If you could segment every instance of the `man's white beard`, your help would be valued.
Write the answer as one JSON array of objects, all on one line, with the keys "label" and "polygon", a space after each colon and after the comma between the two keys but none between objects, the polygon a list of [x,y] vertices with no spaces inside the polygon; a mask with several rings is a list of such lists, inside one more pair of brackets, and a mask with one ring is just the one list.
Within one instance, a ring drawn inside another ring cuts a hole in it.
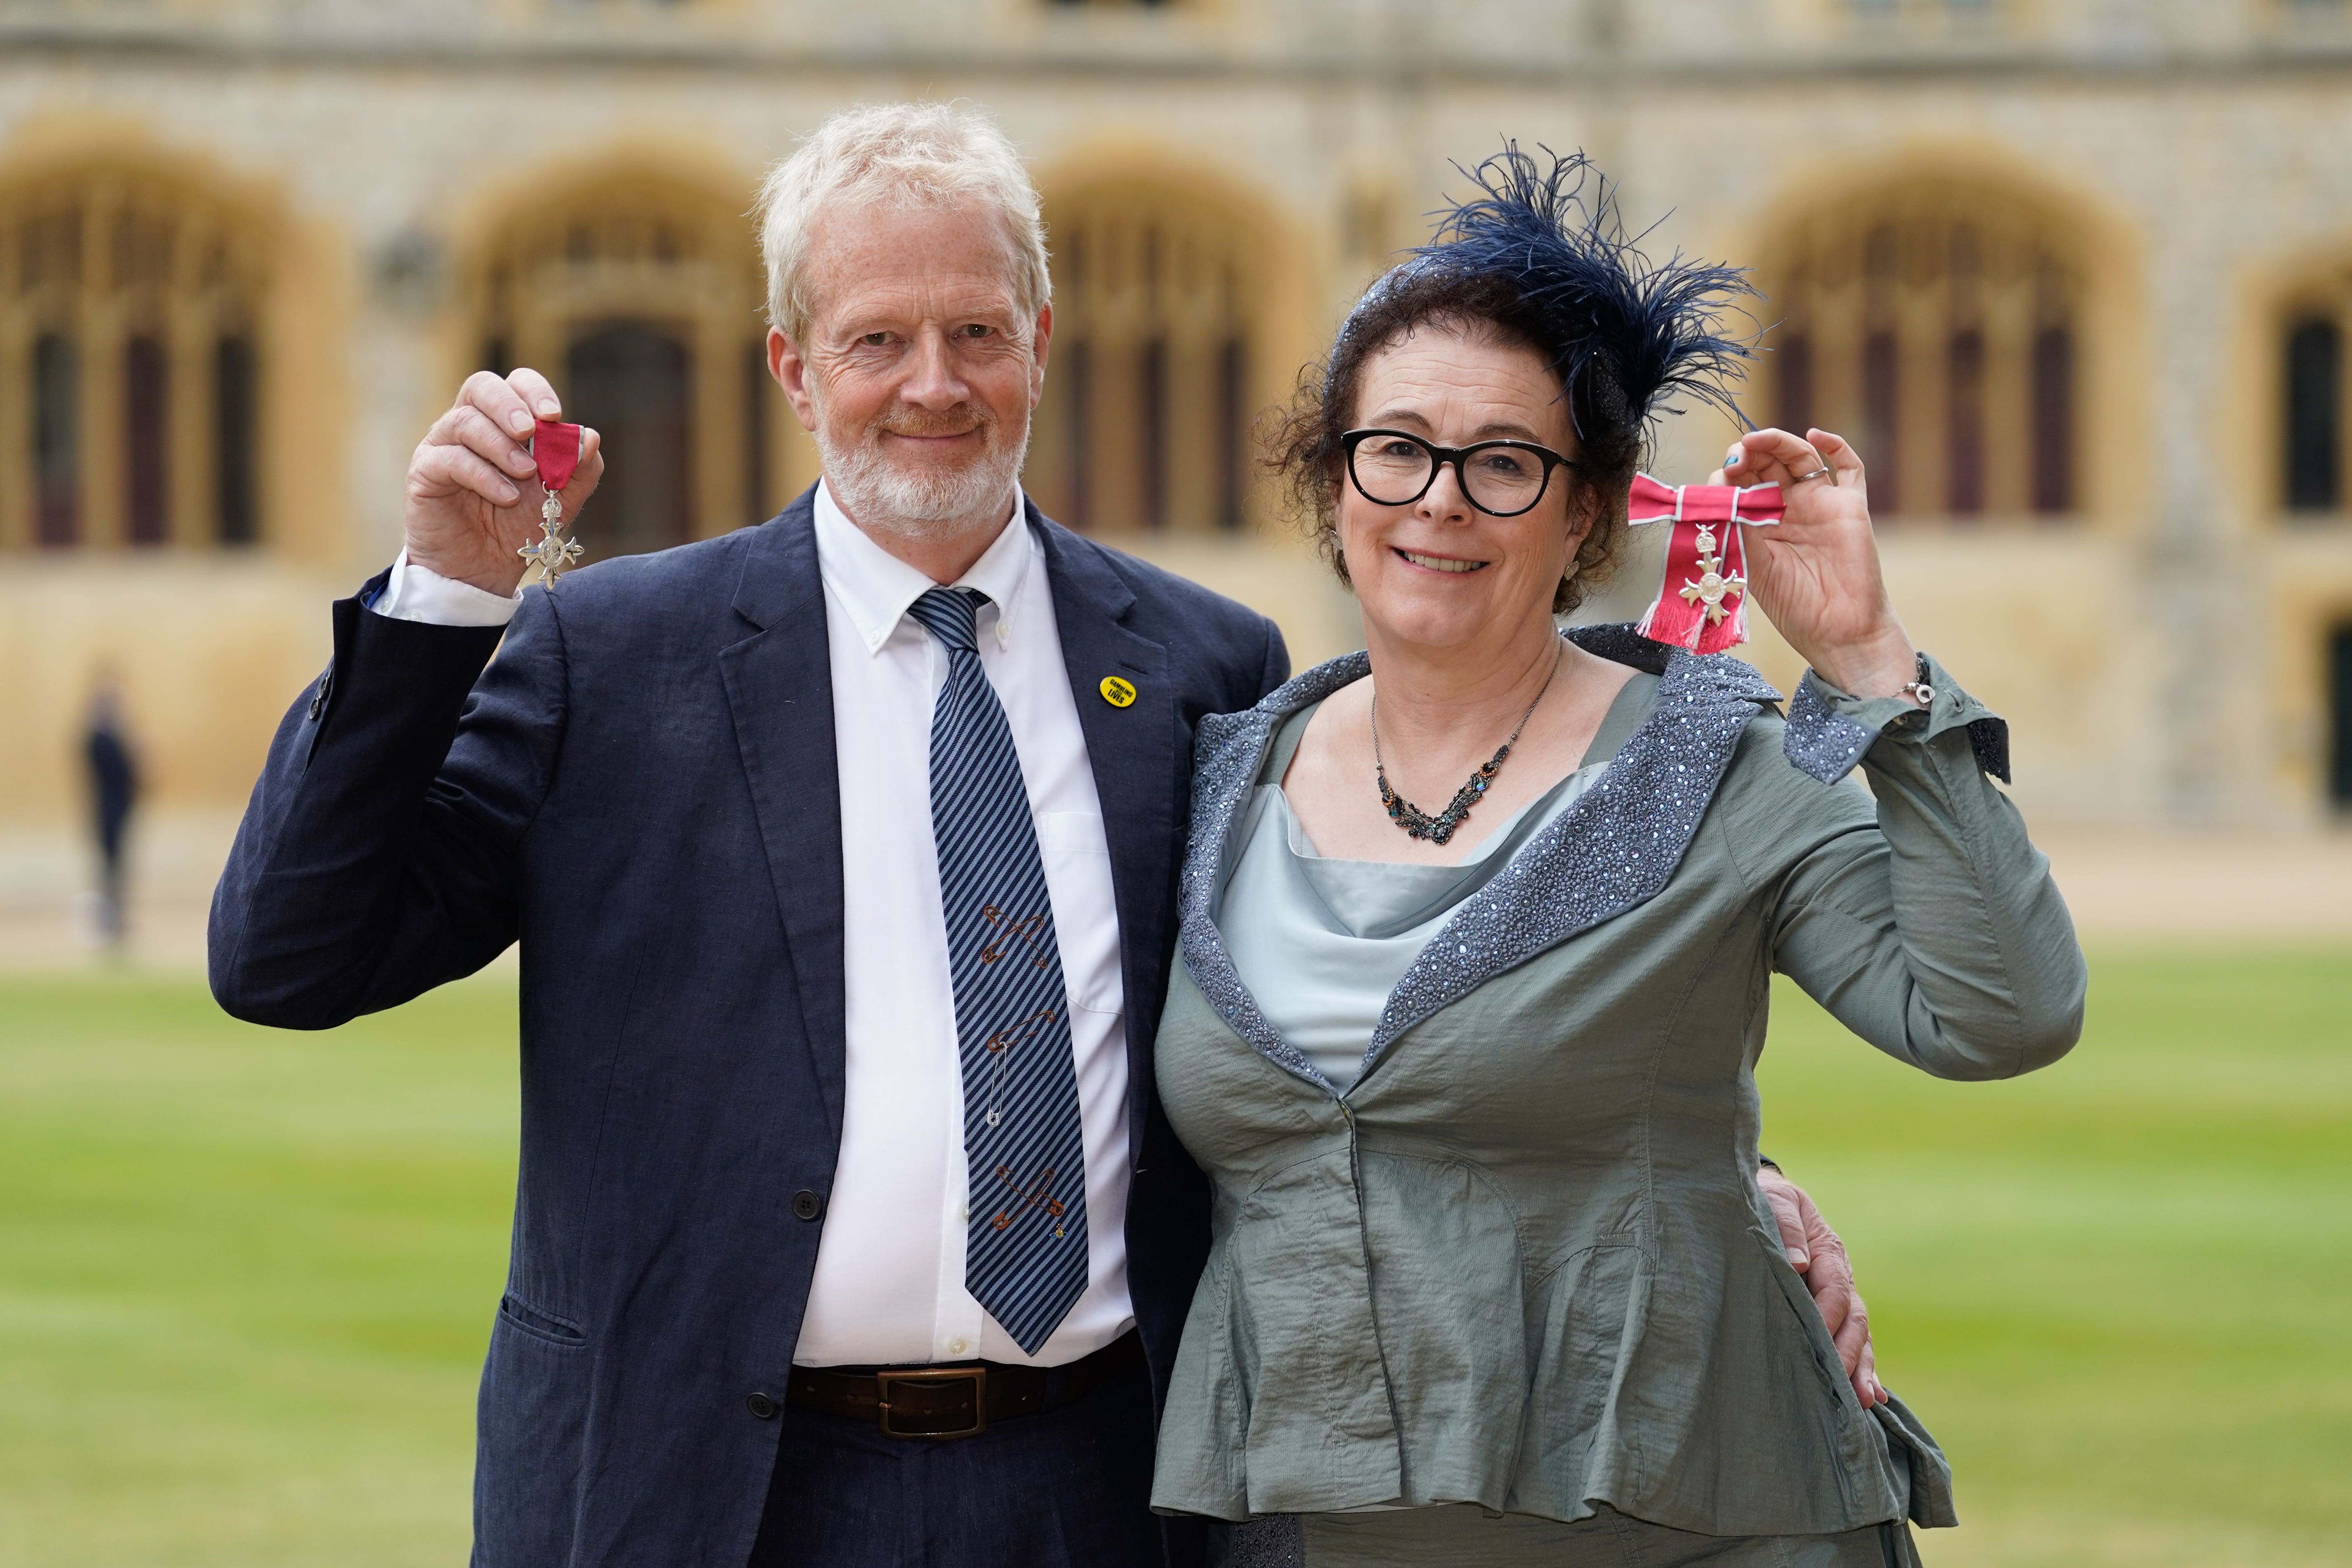
[{"label": "man's white beard", "polygon": [[[983,449],[958,468],[909,470],[892,464],[881,450],[881,435],[894,421],[887,414],[859,433],[854,444],[844,447],[827,437],[821,395],[811,389],[818,417],[814,435],[826,482],[845,512],[860,527],[885,531],[914,541],[939,541],[1003,522],[1024,458],[1028,433],[1025,425],[1018,443],[1005,444],[997,423],[982,413],[981,426],[987,435]],[[959,411],[952,410],[941,419],[961,422]]]}]

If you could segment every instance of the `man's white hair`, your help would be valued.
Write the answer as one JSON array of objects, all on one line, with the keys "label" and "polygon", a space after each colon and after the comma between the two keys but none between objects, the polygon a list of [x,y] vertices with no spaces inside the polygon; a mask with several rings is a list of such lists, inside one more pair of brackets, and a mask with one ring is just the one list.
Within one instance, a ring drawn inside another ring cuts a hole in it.
[{"label": "man's white hair", "polygon": [[876,205],[907,207],[952,205],[973,198],[997,213],[1006,233],[1016,301],[1030,321],[1050,300],[1050,279],[1039,197],[1012,142],[985,113],[948,102],[903,102],[856,106],[830,117],[767,174],[755,210],[760,225],[770,321],[800,345],[814,310],[805,268],[810,231],[821,209]]}]

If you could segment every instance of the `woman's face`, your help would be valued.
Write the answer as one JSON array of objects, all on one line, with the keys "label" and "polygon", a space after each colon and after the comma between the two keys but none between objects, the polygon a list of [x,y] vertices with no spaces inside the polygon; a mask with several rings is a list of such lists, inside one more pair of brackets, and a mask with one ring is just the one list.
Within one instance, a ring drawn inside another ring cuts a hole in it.
[{"label": "woman's face", "polygon": [[[1446,465],[1417,503],[1402,506],[1379,505],[1358,489],[1343,470],[1339,479],[1337,529],[1369,631],[1412,645],[1446,648],[1512,634],[1538,620],[1548,626],[1554,593],[1589,522],[1580,505],[1571,528],[1571,505],[1582,493],[1570,470],[1555,470],[1538,505],[1516,517],[1491,516],[1468,503],[1454,467]],[[1353,428],[1395,428],[1453,447],[1497,437],[1534,441],[1572,459],[1579,454],[1558,380],[1533,351],[1471,329],[1427,325],[1369,359],[1360,378]]]}]

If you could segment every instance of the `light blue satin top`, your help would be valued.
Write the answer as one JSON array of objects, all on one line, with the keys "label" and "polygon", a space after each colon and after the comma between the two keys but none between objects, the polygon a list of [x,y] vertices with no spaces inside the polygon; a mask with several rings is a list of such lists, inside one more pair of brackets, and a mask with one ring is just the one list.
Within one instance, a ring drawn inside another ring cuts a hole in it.
[{"label": "light blue satin top", "polygon": [[1358,1076],[1382,1009],[1401,977],[1460,903],[1484,887],[1526,842],[1583,794],[1607,766],[1605,760],[1580,768],[1488,833],[1466,858],[1451,866],[1329,858],[1318,853],[1277,783],[1258,785],[1246,810],[1240,853],[1217,923],[1240,975],[1269,1023],[1297,1047],[1333,1085],[1344,1092]]}]

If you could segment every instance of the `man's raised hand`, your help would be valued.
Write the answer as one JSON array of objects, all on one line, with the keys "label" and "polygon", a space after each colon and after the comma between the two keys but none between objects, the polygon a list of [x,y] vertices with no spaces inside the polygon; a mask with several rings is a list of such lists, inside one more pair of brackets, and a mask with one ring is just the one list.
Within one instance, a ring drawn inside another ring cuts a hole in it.
[{"label": "man's raised hand", "polygon": [[[520,367],[507,376],[479,371],[466,380],[453,406],[436,421],[415,451],[406,478],[404,526],[409,561],[444,576],[501,595],[512,595],[526,569],[517,552],[540,531],[541,495],[529,444],[535,420],[560,418],[561,404],[549,382],[535,370]],[[604,466],[599,434],[583,429],[579,463],[570,482],[559,494],[567,524],[600,482]]]}]

